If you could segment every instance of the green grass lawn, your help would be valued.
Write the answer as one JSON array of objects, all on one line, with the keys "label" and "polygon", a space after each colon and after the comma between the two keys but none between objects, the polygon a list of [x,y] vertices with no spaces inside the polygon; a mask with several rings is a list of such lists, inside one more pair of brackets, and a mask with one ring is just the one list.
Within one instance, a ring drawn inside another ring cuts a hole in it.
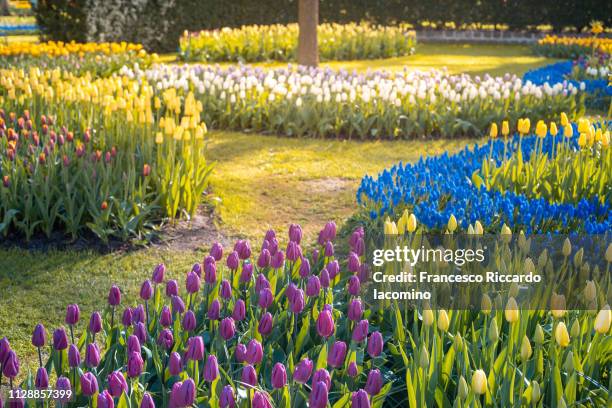
[{"label": "green grass lawn", "polygon": [[[406,68],[414,70],[426,70],[434,68],[439,69],[445,66],[451,74],[466,73],[473,75],[482,75],[486,73],[497,76],[507,73],[522,75],[528,70],[555,62],[555,60],[534,55],[529,46],[517,45],[469,44],[424,43],[418,44],[414,55],[387,59],[329,62],[324,62],[320,66],[338,69],[344,69],[362,71],[377,69],[400,70]],[[286,65],[285,63],[275,62],[265,62],[251,65],[270,68],[278,67]],[[176,54],[161,55],[161,61],[169,63],[176,62]],[[220,66],[227,66],[232,64],[221,62]]]}]

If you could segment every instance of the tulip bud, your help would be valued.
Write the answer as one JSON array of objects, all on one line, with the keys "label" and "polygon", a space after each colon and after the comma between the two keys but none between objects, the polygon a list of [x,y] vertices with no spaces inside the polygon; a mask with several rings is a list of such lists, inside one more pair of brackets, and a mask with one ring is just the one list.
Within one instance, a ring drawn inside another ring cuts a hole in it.
[{"label": "tulip bud", "polygon": [[494,343],[498,341],[499,337],[499,333],[498,326],[496,322],[496,319],[492,319],[490,324],[489,331],[489,339],[491,343]]},{"label": "tulip bud", "polygon": [[284,387],[287,383],[287,376],[285,366],[281,363],[278,362],[273,366],[272,373],[271,383],[274,389],[280,389]]},{"label": "tulip bud", "polygon": [[140,291],[140,298],[146,301],[148,300],[152,297],[153,289],[151,283],[149,280],[145,280],[142,285]]},{"label": "tulip bud", "polygon": [[305,384],[309,379],[311,375],[314,366],[313,361],[307,358],[303,358],[297,365],[294,370],[293,379],[297,382],[301,384]]},{"label": "tulip bud", "polygon": [[322,310],[319,314],[316,325],[318,334],[322,337],[326,338],[330,337],[333,333],[335,329],[335,324],[332,315],[331,311],[327,310]]},{"label": "tulip bud", "polygon": [[362,307],[361,301],[358,299],[353,299],[350,303],[348,308],[348,312],[347,315],[349,319],[353,321],[357,321],[360,320],[363,312]]},{"label": "tulip bud", "polygon": [[109,374],[107,378],[108,386],[110,393],[113,397],[119,398],[125,391],[126,393],[128,388],[126,379],[120,371],[115,371]]},{"label": "tulip bud", "polygon": [[541,396],[541,390],[539,385],[537,381],[533,380],[531,383],[531,404],[535,406],[539,400]]},{"label": "tulip bud", "polygon": [[347,373],[349,377],[353,378],[357,377],[359,373],[358,371],[358,367],[355,361],[351,361],[347,369]]},{"label": "tulip bud", "polygon": [[570,339],[568,331],[566,326],[564,322],[559,322],[555,330],[555,337],[556,341],[559,346],[564,348],[568,346],[570,342]]},{"label": "tulip bud", "polygon": [[351,407],[354,408],[370,408],[370,402],[368,394],[365,390],[361,389],[359,389],[359,390],[351,394]]},{"label": "tulip bud", "polygon": [[198,361],[203,359],[204,355],[204,344],[202,336],[196,336],[189,338],[187,346],[188,349],[185,355],[186,360]]},{"label": "tulip bud", "polygon": [[356,324],[352,335],[352,340],[356,342],[360,342],[365,340],[368,334],[369,328],[369,324],[368,320],[363,319]]},{"label": "tulip bud", "polygon": [[450,322],[449,321],[449,317],[446,311],[442,309],[438,313],[438,317],[437,326],[440,331],[445,332],[448,330]]},{"label": "tulip bud", "polygon": [[[172,296],[171,300],[172,308],[172,312],[176,314],[182,314],[185,310],[185,305],[181,297],[179,296]],[[170,315],[170,324],[172,320],[171,316]]]},{"label": "tulip bud", "polygon": [[452,233],[453,232],[457,229],[458,223],[457,225],[457,220],[453,214],[450,215],[447,225],[448,231]]},{"label": "tulip bud", "polygon": [[370,336],[368,343],[368,354],[372,357],[378,357],[382,353],[384,342],[382,335],[379,331],[374,331]]},{"label": "tulip bud", "polygon": [[80,315],[80,311],[78,305],[74,304],[67,305],[66,318],[65,320],[67,325],[74,325],[78,323]]},{"label": "tulip bud", "polygon": [[216,380],[219,376],[219,371],[217,359],[215,355],[209,355],[204,368],[204,380],[208,382],[212,382]]},{"label": "tulip bud", "polygon": [[542,328],[540,324],[537,324],[536,327],[534,337],[534,342],[539,345],[542,345],[544,341],[544,333]]},{"label": "tulip bud", "polygon": [[579,337],[581,332],[581,328],[579,323],[577,319],[574,319],[570,329],[570,333],[571,337]]},{"label": "tulip bud", "polygon": [[183,382],[178,382],[173,385],[170,395],[170,400],[169,405],[172,407],[182,408],[189,407],[194,404],[196,391],[196,386],[194,382],[191,378],[189,378]]},{"label": "tulip bud", "polygon": [[234,337],[235,331],[235,326],[234,319],[230,317],[226,317],[221,321],[220,326],[220,333],[222,338],[227,341]]},{"label": "tulip bud", "polygon": [[220,303],[218,299],[214,299],[211,303],[207,313],[207,316],[209,320],[218,320],[220,316]]},{"label": "tulip bud", "polygon": [[481,369],[474,371],[472,378],[472,383],[471,381],[472,391],[477,395],[482,395],[486,393],[487,389],[487,378],[485,372]]},{"label": "tulip bud", "polygon": [[569,374],[573,373],[574,369],[574,361],[573,352],[570,350],[567,355],[563,366],[563,369]]},{"label": "tulip bud", "polygon": [[36,377],[35,380],[35,385],[37,389],[47,389],[49,386],[49,380],[47,371],[45,367],[39,367],[37,371]]},{"label": "tulip bud", "polygon": [[133,313],[131,307],[130,309],[129,307],[125,309],[122,315],[122,324],[127,327],[131,325],[133,317]]},{"label": "tulip bud", "polygon": [[432,325],[434,321],[434,317],[433,312],[431,309],[427,308],[423,310],[422,315],[423,325],[427,327],[431,326]]},{"label": "tulip bud", "polygon": [[166,291],[166,296],[170,297],[173,296],[178,296],[178,283],[174,280],[169,280],[166,284],[166,288],[165,293]]},{"label": "tulip bud", "polygon": [[597,294],[597,291],[596,286],[593,280],[589,280],[586,284],[584,291],[584,296],[587,303],[593,302],[596,298]]},{"label": "tulip bud", "polygon": [[16,377],[19,373],[20,363],[18,358],[14,350],[9,350],[6,355],[6,356],[2,365],[2,373],[7,377],[12,379]]},{"label": "tulip bud", "polygon": [[66,377],[60,376],[57,380],[55,388],[59,391],[64,391],[64,397],[60,398],[59,397],[56,401],[59,403],[65,404],[69,399],[67,396],[71,390],[71,386],[70,382]]},{"label": "tulip bud", "polygon": [[306,295],[310,297],[314,297],[319,295],[321,289],[321,285],[320,281],[318,277],[314,275],[313,275],[309,277],[306,288]]},{"label": "tulip bud", "polygon": [[222,390],[221,394],[219,398],[219,402],[220,408],[234,408],[236,404],[235,405],[235,400],[234,391],[231,385],[226,385]]},{"label": "tulip bud", "polygon": [[182,363],[180,355],[176,352],[172,352],[169,358],[169,371],[172,376],[178,376],[182,370]]},{"label": "tulip bud", "polygon": [[242,299],[238,299],[235,304],[234,307],[232,314],[232,318],[236,321],[243,321],[246,315],[246,307],[244,302]]},{"label": "tulip bud", "polygon": [[245,365],[242,371],[241,378],[242,382],[253,387],[257,385],[257,374],[255,368],[251,365]]},{"label": "tulip bud", "polygon": [[231,299],[232,295],[232,290],[229,281],[224,279],[221,283],[220,288],[220,296],[225,300],[227,300]]},{"label": "tulip bud", "polygon": [[350,295],[355,296],[359,296],[360,292],[360,288],[361,284],[360,283],[360,279],[356,276],[352,276],[349,278],[348,285],[348,290]]},{"label": "tulip bud", "polygon": [[46,342],[46,331],[43,325],[41,324],[37,324],[33,332],[32,339],[32,344],[36,347],[44,347]]},{"label": "tulip bud", "polygon": [[89,331],[94,334],[95,334],[99,333],[102,329],[102,320],[101,316],[99,312],[93,312],[90,318],[89,327]]},{"label": "tulip bud", "polygon": [[254,339],[253,339],[248,342],[245,358],[248,363],[255,365],[261,363],[263,356],[263,351],[261,343]]},{"label": "tulip bud", "polygon": [[54,331],[53,338],[53,345],[54,349],[59,351],[61,350],[65,350],[68,346],[68,340],[66,332],[64,328],[60,326],[60,328]]},{"label": "tulip bud", "polygon": [[86,396],[86,397],[90,397],[94,395],[94,394],[98,392],[98,385],[97,380],[93,373],[87,372],[80,376],[81,390],[82,394]]},{"label": "tulip bud", "polygon": [[459,352],[463,350],[463,340],[461,335],[459,332],[455,334],[454,339],[454,346],[456,351]]},{"label": "tulip bud", "polygon": [[336,341],[331,347],[328,355],[327,360],[328,365],[334,368],[340,367],[344,364],[344,360],[346,356],[347,346],[345,342],[340,341]]},{"label": "tulip bud", "polygon": [[367,393],[372,396],[377,395],[381,389],[383,384],[383,380],[380,372],[378,369],[374,369],[369,372],[367,380],[364,388]]},{"label": "tulip bud", "polygon": [[133,352],[128,355],[127,373],[130,378],[134,378],[139,377],[142,373],[144,366],[144,362],[140,353],[137,352]]},{"label": "tulip bud", "polygon": [[425,370],[429,367],[429,363],[430,357],[429,359],[429,354],[425,346],[423,344],[419,353],[419,366]]},{"label": "tulip bud", "polygon": [[569,238],[566,238],[564,241],[562,249],[562,252],[563,256],[568,257],[571,253],[572,247]]},{"label": "tulip bud", "polygon": [[187,292],[191,294],[199,292],[200,288],[200,279],[196,273],[194,272],[190,272],[187,276],[186,285]]},{"label": "tulip bud", "polygon": [[216,242],[211,248],[210,255],[216,260],[214,261],[219,261],[222,259],[223,255],[223,247],[220,243]]},{"label": "tulip bud", "polygon": [[164,329],[162,330],[161,330],[158,337],[157,342],[161,347],[167,350],[171,349],[174,342],[174,340],[172,332],[168,329]]},{"label": "tulip bud", "polygon": [[145,393],[144,393],[140,406],[140,408],[155,408],[155,404],[153,399],[149,393],[147,392]]},{"label": "tulip bud", "polygon": [[551,311],[553,316],[558,319],[562,318],[566,313],[566,301],[564,295],[559,295],[553,292],[551,299]]},{"label": "tulip bud", "polygon": [[464,377],[462,375],[459,380],[458,387],[458,395],[461,401],[464,401],[467,397],[469,393],[469,389],[466,381]]},{"label": "tulip bud", "polygon": [[134,336],[138,339],[140,343],[145,343],[148,337],[147,330],[145,324],[142,322],[136,322],[134,326]]},{"label": "tulip bud", "polygon": [[531,357],[532,353],[532,349],[531,345],[527,336],[524,336],[521,345],[520,355],[522,360],[526,361]]},{"label": "tulip bud", "polygon": [[91,368],[97,367],[99,364],[101,359],[100,352],[98,347],[95,343],[91,343],[86,346],[85,362],[88,367]]},{"label": "tulip bud", "polygon": [[242,268],[242,270],[240,276],[240,282],[243,283],[247,283],[251,281],[253,274],[253,264],[249,263],[243,263]]},{"label": "tulip bud", "polygon": [[605,305],[600,311],[597,316],[594,323],[594,328],[596,332],[601,334],[605,334],[609,332],[612,320],[612,313],[611,309],[609,305]]},{"label": "tulip bud", "polygon": [[517,322],[519,319],[519,312],[517,303],[514,297],[510,297],[508,300],[505,310],[505,317],[508,322],[511,323]]},{"label": "tulip bud", "polygon": [[72,368],[77,368],[81,363],[81,358],[80,353],[78,348],[75,344],[71,344],[68,350],[68,359],[69,367]]}]

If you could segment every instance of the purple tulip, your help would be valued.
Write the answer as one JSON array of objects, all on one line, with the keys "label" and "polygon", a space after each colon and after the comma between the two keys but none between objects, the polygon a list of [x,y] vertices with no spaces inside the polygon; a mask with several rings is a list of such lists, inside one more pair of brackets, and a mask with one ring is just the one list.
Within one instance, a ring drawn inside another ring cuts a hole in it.
[{"label": "purple tulip", "polygon": [[172,314],[168,306],[164,305],[161,311],[159,321],[161,326],[164,327],[168,327],[172,325],[173,323]]},{"label": "purple tulip", "polygon": [[287,383],[287,375],[285,366],[282,363],[278,362],[273,366],[272,372],[271,383],[273,388],[278,389],[283,388]]},{"label": "purple tulip", "polygon": [[201,280],[202,274],[202,267],[199,263],[195,263],[192,267],[191,271],[194,272]]},{"label": "purple tulip", "polygon": [[358,277],[353,275],[349,278],[348,285],[348,292],[353,296],[359,296],[360,292],[360,281]]},{"label": "purple tulip", "polygon": [[102,331],[102,318],[99,312],[93,312],[90,318],[89,325],[89,330],[92,334],[96,334]]},{"label": "purple tulip", "polygon": [[328,388],[324,382],[314,382],[310,395],[309,400],[309,408],[326,408],[328,403]]},{"label": "purple tulip", "polygon": [[156,266],[153,271],[152,277],[152,281],[156,284],[160,284],[163,282],[166,269],[165,265],[162,263]]},{"label": "purple tulip", "polygon": [[[25,399],[21,398],[15,398],[8,401],[7,408],[25,408]],[[4,406],[3,405],[2,398],[0,398],[0,408]],[[18,389],[22,391],[20,388]]]},{"label": "purple tulip", "polygon": [[257,266],[260,268],[265,268],[269,266],[271,262],[271,255],[267,248],[266,250],[264,247],[261,252],[258,258],[257,262]]},{"label": "purple tulip", "polygon": [[325,257],[332,257],[334,254],[334,246],[332,242],[331,241],[327,241],[325,244],[324,253]]},{"label": "purple tulip", "polygon": [[113,307],[118,306],[121,302],[121,293],[120,289],[116,285],[112,285],[110,289],[108,297],[108,301],[109,305]]},{"label": "purple tulip", "polygon": [[365,387],[365,391],[372,396],[377,395],[381,389],[383,384],[383,380],[380,372],[378,369],[374,369],[369,372]]},{"label": "purple tulip", "polygon": [[132,310],[132,324],[145,322],[146,318],[146,313],[143,305],[138,305],[137,307]]},{"label": "purple tulip", "polygon": [[182,369],[182,363],[180,355],[176,352],[172,352],[169,358],[169,371],[172,376],[177,376],[181,373]]},{"label": "purple tulip", "polygon": [[258,293],[262,290],[270,287],[269,281],[267,279],[264,275],[260,273],[256,278],[255,287],[256,292]]},{"label": "purple tulip", "polygon": [[237,250],[236,251],[238,252],[240,259],[245,260],[249,258],[250,258],[252,252],[251,249],[250,244],[248,240],[244,240]]},{"label": "purple tulip", "polygon": [[349,363],[349,365],[347,371],[348,376],[353,378],[356,377],[358,374],[358,367],[354,360]]},{"label": "purple tulip", "polygon": [[194,403],[196,391],[196,387],[194,381],[189,378],[183,382],[178,382],[174,384],[171,391],[170,400],[170,406],[173,408],[183,408],[190,407]]},{"label": "purple tulip", "polygon": [[69,401],[70,399],[67,395],[69,390],[70,392],[71,390],[71,384],[69,379],[63,376],[60,376],[57,380],[55,388],[59,391],[64,391],[64,397],[62,398],[58,398],[56,401],[63,404]]},{"label": "purple tulip", "polygon": [[297,289],[297,286],[292,282],[290,282],[285,292],[285,295],[289,301],[290,302],[292,301],[294,296]]},{"label": "purple tulip", "polygon": [[233,250],[228,256],[226,263],[228,268],[232,270],[237,270],[237,269],[239,265],[239,256],[237,252]]},{"label": "purple tulip", "polygon": [[223,247],[220,243],[216,242],[211,246],[210,256],[212,256],[216,261],[220,261],[222,259],[223,255]]},{"label": "purple tulip", "polygon": [[303,279],[307,278],[310,274],[311,272],[311,268],[310,263],[308,259],[302,256],[299,272],[300,277]]},{"label": "purple tulip", "polygon": [[304,294],[303,290],[299,289],[297,289],[294,294],[291,302],[290,303],[291,312],[297,314],[301,313],[304,309],[305,305]]},{"label": "purple tulip", "polygon": [[219,402],[220,408],[234,408],[235,406],[235,400],[234,391],[231,385],[226,385],[222,390],[221,394],[219,398]]},{"label": "purple tulip", "polygon": [[287,254],[287,259],[292,262],[296,261],[302,256],[302,252],[300,246],[296,242],[290,241],[288,244],[286,252]]},{"label": "purple tulip", "polygon": [[216,283],[217,279],[217,271],[216,264],[215,260],[211,257],[207,257],[205,261],[204,267],[205,277],[205,282],[210,285],[214,285]]},{"label": "purple tulip", "polygon": [[235,350],[235,354],[236,360],[240,363],[246,361],[246,354],[247,350],[246,345],[238,343]]},{"label": "purple tulip", "polygon": [[321,337],[326,338],[330,337],[333,333],[335,329],[335,326],[331,311],[327,310],[324,310],[319,313],[317,320],[316,328],[318,333]]},{"label": "purple tulip", "polygon": [[277,269],[283,268],[284,264],[285,258],[283,251],[277,251],[273,256],[272,254],[271,264],[272,268]]},{"label": "purple tulip", "polygon": [[122,322],[123,326],[127,327],[131,325],[133,317],[133,313],[131,308],[129,307],[127,307],[124,311],[122,317]]},{"label": "purple tulip", "polygon": [[336,237],[337,228],[335,222],[332,221],[327,223],[326,224],[322,232],[323,232],[323,236],[326,242],[327,241],[333,241]]},{"label": "purple tulip", "polygon": [[259,293],[259,297],[258,304],[260,308],[265,309],[269,308],[272,304],[274,299],[274,297],[270,289],[268,288],[263,288]]},{"label": "purple tulip", "polygon": [[240,283],[247,283],[251,281],[253,274],[253,264],[249,263],[243,263],[242,268],[242,270],[240,276]]},{"label": "purple tulip", "polygon": [[268,399],[268,398],[264,393],[259,391],[255,391],[252,401],[251,406],[253,408],[274,408]]},{"label": "purple tulip", "polygon": [[379,331],[376,331],[371,334],[369,338],[367,350],[369,355],[374,358],[379,356],[382,352],[384,344],[384,341],[382,335]]},{"label": "purple tulip", "polygon": [[41,389],[47,389],[49,386],[49,380],[47,371],[45,367],[39,367],[36,374],[35,383],[36,388]]},{"label": "purple tulip", "polygon": [[319,382],[323,382],[326,386],[328,390],[330,389],[331,385],[331,377],[329,373],[325,368],[321,368],[315,372],[312,378],[312,386],[314,387],[315,384]]},{"label": "purple tulip", "polygon": [[190,338],[189,338],[187,346],[188,349],[186,354],[184,355],[187,360],[197,361],[202,360],[204,356],[204,342],[202,336],[195,336]]},{"label": "purple tulip", "polygon": [[354,252],[350,252],[349,254],[347,267],[350,272],[355,273],[359,271],[360,267],[360,260],[358,256]]},{"label": "purple tulip", "polygon": [[361,282],[366,282],[368,278],[369,272],[368,265],[364,263],[361,266],[358,276]]},{"label": "purple tulip", "polygon": [[127,393],[128,388],[126,379],[125,378],[121,371],[114,371],[109,374],[107,378],[108,386],[110,393],[113,397],[119,398],[124,392]]},{"label": "purple tulip", "polygon": [[263,356],[263,351],[261,343],[254,339],[253,339],[248,342],[245,358],[248,363],[254,365],[261,363]]},{"label": "purple tulip", "polygon": [[301,384],[307,383],[310,378],[314,366],[313,361],[307,358],[304,358],[299,362],[295,368],[293,375],[293,379],[297,382]]},{"label": "purple tulip", "polygon": [[142,374],[144,366],[144,362],[140,353],[136,352],[133,352],[128,355],[127,373],[130,378],[134,378],[138,377]]},{"label": "purple tulip", "polygon": [[153,288],[151,283],[149,280],[145,280],[141,286],[140,293],[140,298],[145,301],[148,301],[152,296],[153,292]]},{"label": "purple tulip", "polygon": [[94,395],[94,394],[98,392],[98,383],[96,378],[94,374],[90,372],[87,372],[80,376],[81,391],[84,396],[90,397]]},{"label": "purple tulip", "polygon": [[183,317],[182,322],[182,327],[184,331],[190,332],[196,329],[197,323],[196,317],[193,311],[189,310],[188,310]]},{"label": "purple tulip", "polygon": [[331,347],[327,358],[327,362],[330,367],[336,368],[340,367],[344,364],[344,360],[346,356],[347,350],[347,346],[345,342],[340,341],[336,341]]},{"label": "purple tulip", "polygon": [[98,347],[95,343],[91,343],[86,346],[85,361],[86,365],[90,368],[98,367],[101,359],[100,352]]},{"label": "purple tulip", "polygon": [[184,302],[180,296],[172,296],[171,300],[172,308],[172,312],[177,314],[181,314],[186,310]]},{"label": "purple tulip", "polygon": [[310,297],[314,297],[319,295],[321,289],[321,285],[320,281],[318,277],[314,275],[313,275],[309,277],[306,288],[306,295]]},{"label": "purple tulip", "polygon": [[158,337],[157,342],[161,347],[166,349],[167,350],[171,349],[174,342],[173,333],[168,329],[164,329],[162,330],[161,330]]},{"label": "purple tulip", "polygon": [[224,300],[228,300],[231,299],[232,295],[232,289],[229,281],[224,279],[221,283],[220,288],[220,295]]},{"label": "purple tulip", "polygon": [[46,335],[47,337],[46,331],[43,325],[41,324],[37,324],[33,332],[32,339],[32,344],[36,347],[41,348],[39,347],[44,347],[46,342]]},{"label": "purple tulip", "polygon": [[289,237],[290,241],[300,244],[302,237],[302,229],[300,225],[296,224],[290,224],[289,229]]},{"label": "purple tulip", "polygon": [[155,408],[155,404],[153,399],[149,393],[147,392],[148,393],[144,393],[143,398],[140,405],[140,408]]},{"label": "purple tulip", "polygon": [[365,236],[365,233],[363,227],[357,227],[352,233],[349,239],[349,245],[352,249],[353,248],[357,245],[357,242]]},{"label": "purple tulip", "polygon": [[340,270],[339,264],[337,260],[328,263],[326,267],[328,271],[329,275],[332,280],[339,274]]},{"label": "purple tulip", "polygon": [[75,325],[78,323],[80,316],[80,312],[79,308],[77,304],[71,304],[67,306],[65,322],[69,325]]},{"label": "purple tulip", "polygon": [[146,327],[143,322],[139,322],[134,325],[134,334],[141,344],[145,343],[147,340],[148,336]]},{"label": "purple tulip", "polygon": [[209,320],[219,320],[220,316],[220,303],[218,299],[214,299],[211,303],[207,313],[207,316]]},{"label": "purple tulip", "polygon": [[6,336],[5,338],[0,339],[0,365],[2,365],[1,363],[5,361],[8,354],[11,349],[10,344]]},{"label": "purple tulip", "polygon": [[235,326],[234,319],[231,317],[226,317],[221,321],[220,326],[220,330],[219,330],[222,338],[227,341],[234,337],[235,333]]},{"label": "purple tulip", "polygon": [[315,265],[318,261],[319,257],[319,251],[318,249],[314,249],[312,255],[313,262]]},{"label": "purple tulip", "polygon": [[53,334],[53,345],[54,349],[59,351],[61,350],[65,350],[68,346],[68,340],[66,332],[64,328],[60,327],[61,328],[56,329]]},{"label": "purple tulip", "polygon": [[98,394],[97,401],[97,407],[100,408],[114,408],[114,402],[113,397],[109,394],[107,390],[105,390]]},{"label": "purple tulip", "polygon": [[362,389],[361,389],[351,395],[351,400],[352,404],[351,407],[354,408],[370,408],[370,403],[368,394]]},{"label": "purple tulip", "polygon": [[364,320],[359,321],[354,328],[352,336],[352,340],[356,342],[361,342],[365,340],[368,334],[369,328],[369,324],[368,320],[362,319]]},{"label": "purple tulip", "polygon": [[361,319],[363,312],[361,300],[357,299],[353,299],[350,303],[348,309],[348,318],[352,321],[358,321]]},{"label": "purple tulip", "polygon": [[78,348],[75,344],[71,344],[68,350],[68,359],[69,367],[71,368],[75,368],[79,367],[81,363],[81,359],[80,352]]},{"label": "purple tulip", "polygon": [[189,272],[187,276],[186,283],[186,288],[187,292],[191,294],[199,292],[200,288],[200,279],[197,274],[193,272]]},{"label": "purple tulip", "polygon": [[268,335],[272,332],[273,326],[273,319],[272,315],[268,312],[267,312],[262,315],[262,316],[259,322],[258,329],[259,333],[263,336],[267,336]]},{"label": "purple tulip", "polygon": [[267,229],[265,236],[265,240],[270,241],[272,239],[276,238],[275,231],[272,229],[268,230]]},{"label": "purple tulip", "polygon": [[166,284],[166,288],[165,292],[168,297],[174,296],[178,296],[179,293],[178,284],[176,280],[169,280]]},{"label": "purple tulip", "polygon": [[130,335],[128,338],[127,343],[127,349],[129,355],[133,352],[141,353],[141,342],[138,336],[134,335]]},{"label": "purple tulip", "polygon": [[235,304],[234,307],[232,314],[232,318],[236,321],[243,321],[246,315],[246,307],[244,302],[242,299],[238,299]]},{"label": "purple tulip", "polygon": [[365,243],[363,238],[360,238],[352,249],[356,254],[358,256],[363,256],[365,252]]},{"label": "purple tulip", "polygon": [[219,371],[217,359],[215,355],[209,355],[204,368],[204,380],[210,382],[215,381],[219,376]]},{"label": "purple tulip", "polygon": [[323,268],[320,273],[319,279],[320,279],[321,286],[324,288],[329,288],[330,284],[330,277],[329,273],[326,268]]}]

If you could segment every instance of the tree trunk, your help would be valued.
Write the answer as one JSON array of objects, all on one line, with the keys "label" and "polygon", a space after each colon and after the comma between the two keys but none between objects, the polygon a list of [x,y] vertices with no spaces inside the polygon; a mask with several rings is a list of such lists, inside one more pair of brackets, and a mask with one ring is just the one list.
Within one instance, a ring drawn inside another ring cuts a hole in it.
[{"label": "tree trunk", "polygon": [[0,0],[0,15],[5,16],[6,16],[10,15],[9,8],[9,4],[8,0]]},{"label": "tree trunk", "polygon": [[298,51],[297,56],[298,60],[298,64],[309,66],[317,66],[319,61],[318,52],[317,35],[317,31],[319,16],[319,0],[299,0],[298,20],[299,26]]}]

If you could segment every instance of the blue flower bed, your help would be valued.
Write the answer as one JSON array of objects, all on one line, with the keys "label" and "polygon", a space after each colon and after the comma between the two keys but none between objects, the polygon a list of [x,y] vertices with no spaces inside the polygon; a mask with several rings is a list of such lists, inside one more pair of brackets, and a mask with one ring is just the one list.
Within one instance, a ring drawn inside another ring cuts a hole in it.
[{"label": "blue flower bed", "polygon": [[[606,201],[602,206],[597,197],[585,198],[576,204],[566,203],[551,203],[544,199],[531,199],[523,195],[510,192],[489,191],[483,186],[476,188],[472,182],[472,174],[481,168],[482,161],[490,155],[491,144],[481,146],[476,145],[473,149],[467,148],[452,156],[446,153],[436,157],[422,158],[415,164],[400,163],[380,173],[377,178],[369,176],[364,177],[357,192],[357,202],[367,210],[372,220],[388,215],[398,217],[405,207],[413,212],[419,221],[430,229],[441,229],[445,227],[451,214],[455,216],[460,226],[465,229],[477,220],[496,231],[504,223],[517,230],[523,229],[527,233],[554,232],[569,232],[604,233],[612,230],[612,204]],[[527,161],[535,146],[536,136],[524,137],[521,144],[524,157]],[[503,140],[492,141],[493,158],[500,164],[504,151]],[[549,135],[544,140],[544,151],[551,153],[553,138]],[[519,138],[515,135],[508,150],[514,153],[519,147]],[[576,135],[571,141],[574,148],[578,148]],[[579,134],[575,128],[574,135]]]},{"label": "blue flower bed", "polygon": [[[555,63],[536,69],[526,72],[523,78],[524,81],[530,81],[537,85],[542,85],[547,82],[551,86],[557,83],[571,83],[579,89],[583,90],[589,95],[592,96],[590,105],[596,105],[604,107],[606,100],[609,105],[612,89],[607,79],[599,79],[579,81],[567,79],[571,75],[574,64],[574,61],[563,61]],[[584,84],[584,89],[581,87],[581,83]]]},{"label": "blue flower bed", "polygon": [[0,36],[11,35],[30,33],[34,33],[38,32],[38,25],[26,24],[24,25],[0,25]]}]

